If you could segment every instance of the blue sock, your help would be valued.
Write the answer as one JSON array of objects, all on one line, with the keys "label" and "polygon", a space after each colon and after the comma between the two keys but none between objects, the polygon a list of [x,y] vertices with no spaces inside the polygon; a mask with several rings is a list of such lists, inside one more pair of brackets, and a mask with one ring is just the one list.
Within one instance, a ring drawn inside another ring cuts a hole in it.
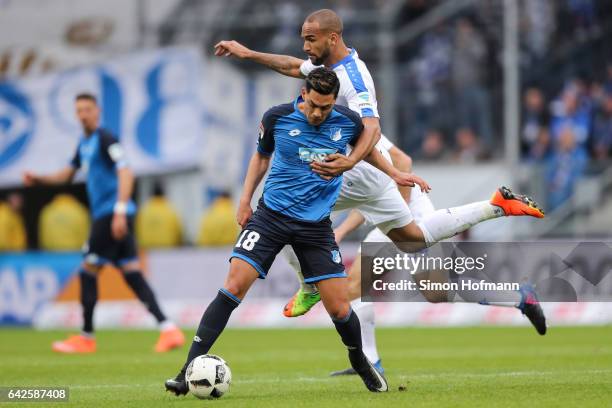
[{"label": "blue sock", "polygon": [[240,300],[235,296],[226,290],[221,288],[216,297],[209,305],[203,315],[191,346],[189,352],[184,368],[196,357],[202,355],[207,354],[210,349],[225,327],[234,309],[240,304]]},{"label": "blue sock", "polygon": [[79,275],[80,277],[80,297],[83,314],[83,332],[89,334],[93,333],[93,314],[95,306],[97,302],[97,277],[95,273],[91,273],[81,268]]},{"label": "blue sock", "polygon": [[351,308],[348,315],[342,319],[332,319],[337,331],[340,335],[343,342],[349,349],[362,349],[362,344],[360,323],[357,315]]}]

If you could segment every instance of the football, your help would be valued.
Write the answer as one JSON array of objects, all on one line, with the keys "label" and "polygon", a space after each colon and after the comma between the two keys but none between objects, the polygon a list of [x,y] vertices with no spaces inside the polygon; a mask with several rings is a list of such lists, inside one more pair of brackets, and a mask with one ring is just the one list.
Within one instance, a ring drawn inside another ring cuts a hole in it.
[{"label": "football", "polygon": [[188,366],[186,372],[186,379],[190,392],[199,399],[208,399],[219,398],[229,391],[231,380],[231,372],[229,367],[223,359],[215,355],[202,355],[193,359]]}]

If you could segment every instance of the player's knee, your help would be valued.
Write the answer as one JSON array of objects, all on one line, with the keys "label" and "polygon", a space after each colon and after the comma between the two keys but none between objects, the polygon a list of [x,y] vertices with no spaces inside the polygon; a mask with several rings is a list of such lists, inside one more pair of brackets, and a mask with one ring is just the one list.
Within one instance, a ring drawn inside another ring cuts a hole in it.
[{"label": "player's knee", "polygon": [[243,285],[241,285],[239,281],[233,280],[227,280],[224,285],[224,289],[226,290],[233,295],[241,299],[246,295],[246,290]]},{"label": "player's knee", "polygon": [[140,272],[141,270],[140,265],[138,261],[134,261],[125,264],[121,266],[121,270],[124,274],[127,273],[131,273]]},{"label": "player's knee", "polygon": [[94,275],[98,273],[101,267],[98,265],[85,262],[83,262],[81,266],[81,268],[85,273],[89,273]]},{"label": "player's knee", "polygon": [[345,318],[349,315],[350,310],[350,306],[348,302],[333,302],[332,304],[328,305],[327,310],[328,313],[333,320],[341,320]]},{"label": "player's knee", "polygon": [[224,288],[230,293],[240,299],[243,299],[247,292],[249,288],[249,284],[243,279],[241,279],[241,276],[235,276],[229,275],[224,284]]},{"label": "player's knee", "polygon": [[395,244],[399,249],[405,252],[412,253],[422,250],[425,246],[425,236],[422,230],[415,222],[411,222],[411,223],[400,228],[395,228],[390,230],[387,235]]}]

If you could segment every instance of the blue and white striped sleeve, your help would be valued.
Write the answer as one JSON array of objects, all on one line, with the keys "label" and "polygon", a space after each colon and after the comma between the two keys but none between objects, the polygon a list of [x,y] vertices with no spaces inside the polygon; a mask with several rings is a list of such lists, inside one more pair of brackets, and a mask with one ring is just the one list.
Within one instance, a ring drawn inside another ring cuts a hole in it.
[{"label": "blue and white striped sleeve", "polygon": [[361,117],[379,117],[375,96],[375,92],[372,78],[367,70],[360,70],[359,66],[354,59],[344,64],[345,69],[352,86],[352,89],[347,90],[345,95],[350,109],[359,113]]}]

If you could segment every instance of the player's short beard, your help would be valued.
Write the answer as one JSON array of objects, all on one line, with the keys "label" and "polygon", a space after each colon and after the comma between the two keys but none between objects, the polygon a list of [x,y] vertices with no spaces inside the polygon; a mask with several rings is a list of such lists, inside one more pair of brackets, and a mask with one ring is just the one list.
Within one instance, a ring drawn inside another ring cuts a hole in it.
[{"label": "player's short beard", "polygon": [[317,57],[312,61],[314,65],[318,66],[323,65],[324,65],[325,60],[327,60],[330,54],[330,49],[328,48],[324,50],[323,49],[321,56]]},{"label": "player's short beard", "polygon": [[86,134],[89,135],[95,132],[96,128],[95,126],[91,127],[87,125],[84,123],[82,123],[83,129]]}]

